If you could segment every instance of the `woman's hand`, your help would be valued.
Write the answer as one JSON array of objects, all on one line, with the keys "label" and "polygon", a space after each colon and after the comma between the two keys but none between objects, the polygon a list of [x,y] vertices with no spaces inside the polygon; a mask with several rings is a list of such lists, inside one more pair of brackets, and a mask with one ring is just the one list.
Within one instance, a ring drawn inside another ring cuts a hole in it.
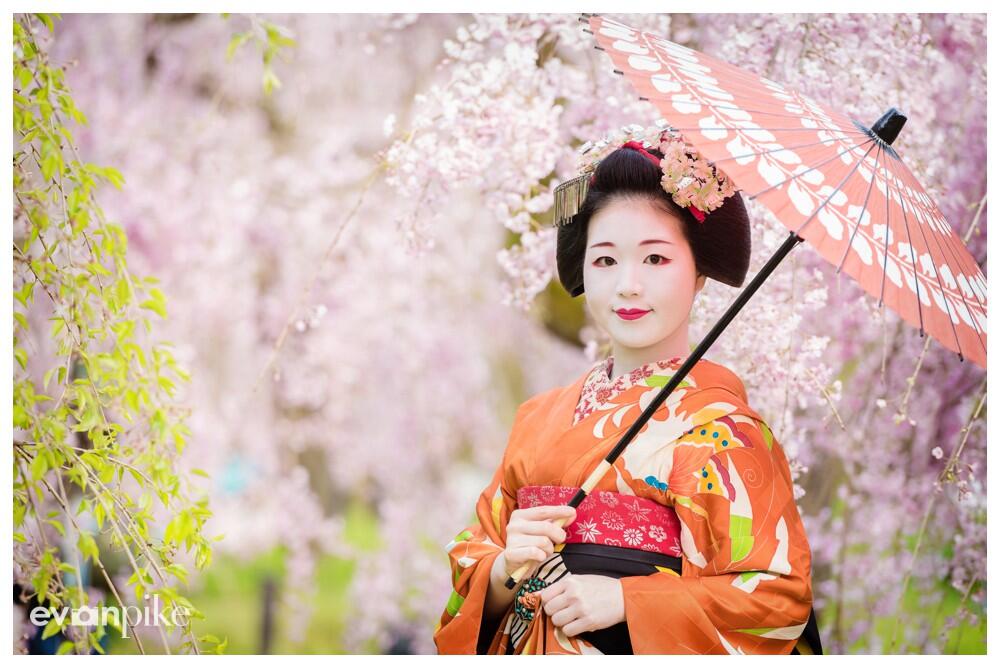
[{"label": "woman's hand", "polygon": [[540,591],[541,605],[555,626],[560,627],[566,636],[574,636],[583,632],[603,629],[626,620],[622,587],[618,579],[605,576],[587,574],[581,575],[569,574]]},{"label": "woman's hand", "polygon": [[515,510],[511,513],[506,530],[506,541],[503,556],[510,574],[528,562],[541,563],[553,554],[555,546],[565,541],[566,531],[555,524],[555,520],[566,518],[563,526],[573,523],[576,516],[576,509],[567,505],[563,506],[539,506]]}]

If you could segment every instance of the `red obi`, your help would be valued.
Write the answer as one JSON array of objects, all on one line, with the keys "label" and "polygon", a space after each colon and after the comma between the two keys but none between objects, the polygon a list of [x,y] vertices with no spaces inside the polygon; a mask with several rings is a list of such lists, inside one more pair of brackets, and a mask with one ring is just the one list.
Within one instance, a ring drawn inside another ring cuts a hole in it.
[{"label": "red obi", "polygon": [[[600,490],[588,494],[578,507],[575,521],[564,528],[567,534],[565,543],[594,543],[655,552],[677,557],[681,557],[680,538],[680,522],[673,508],[642,497]],[[527,508],[543,505],[567,505],[580,488],[560,486],[524,486],[517,491],[518,508]]]}]

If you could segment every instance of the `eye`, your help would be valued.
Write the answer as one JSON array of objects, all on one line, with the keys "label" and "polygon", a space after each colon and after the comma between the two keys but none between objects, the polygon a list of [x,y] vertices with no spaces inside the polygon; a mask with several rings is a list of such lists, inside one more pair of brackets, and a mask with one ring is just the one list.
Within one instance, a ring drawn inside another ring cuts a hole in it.
[{"label": "eye", "polygon": [[654,254],[647,257],[654,258],[659,258],[661,261],[653,263],[655,265],[665,264],[671,261],[660,254]]},{"label": "eye", "polygon": [[594,260],[594,264],[597,266],[608,266],[610,265],[601,264],[600,261],[604,259],[607,259],[613,262],[614,262],[614,260],[608,256],[601,256]]}]

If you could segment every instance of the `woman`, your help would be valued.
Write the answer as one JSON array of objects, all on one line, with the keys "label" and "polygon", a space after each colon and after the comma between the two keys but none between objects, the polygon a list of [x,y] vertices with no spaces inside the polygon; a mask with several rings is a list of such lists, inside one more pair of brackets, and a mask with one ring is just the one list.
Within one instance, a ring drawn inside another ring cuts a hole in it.
[{"label": "woman", "polygon": [[[649,128],[645,141],[607,142],[590,151],[581,176],[557,193],[559,281],[574,297],[584,293],[590,315],[610,336],[613,352],[572,383],[532,397],[518,408],[503,461],[476,504],[478,520],[447,545],[455,588],[433,636],[440,653],[537,654],[820,653],[813,614],[809,545],[795,504],[787,459],[764,420],[748,406],[744,385],[729,368],[702,358],[653,416],[577,509],[565,504],[689,355],[688,320],[695,296],[709,278],[740,287],[749,266],[749,225],[744,205],[729,181],[676,138]],[[526,563],[532,567],[513,592],[503,586],[509,575]]]}]

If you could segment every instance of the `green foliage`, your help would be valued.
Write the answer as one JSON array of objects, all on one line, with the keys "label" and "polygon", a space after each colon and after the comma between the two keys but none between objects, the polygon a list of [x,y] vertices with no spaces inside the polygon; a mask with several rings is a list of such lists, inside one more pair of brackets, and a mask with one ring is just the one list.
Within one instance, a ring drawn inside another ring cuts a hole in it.
[{"label": "green foliage", "polygon": [[[167,345],[152,338],[156,318],[167,318],[166,298],[154,278],[134,276],[126,265],[127,235],[120,224],[107,220],[94,195],[104,183],[120,189],[126,181],[116,169],[84,162],[77,152],[70,124],[87,125],[86,116],[78,109],[66,84],[63,68],[50,66],[40,38],[54,36],[54,15],[16,15],[13,23],[14,221],[14,377],[13,381],[14,471],[13,495],[15,558],[24,576],[18,580],[32,597],[26,604],[75,608],[89,605],[82,572],[86,563],[96,575],[97,584],[107,584],[118,607],[156,594],[167,610],[187,608],[185,622],[167,630],[162,641],[195,653],[202,649],[187,620],[200,614],[177,588],[189,578],[178,551],[192,555],[198,569],[211,563],[211,541],[202,532],[210,513],[207,502],[177,464],[189,433],[183,408],[173,401],[177,388],[190,379]],[[59,653],[100,651],[105,628],[70,635],[65,617],[48,622],[42,636],[68,632]],[[131,571],[132,598],[116,588],[111,577],[115,561]],[[144,651],[140,638],[134,639],[138,651]]]},{"label": "green foliage", "polygon": [[[253,654],[261,651],[260,627],[262,623],[264,599],[263,590],[266,580],[272,580],[281,589],[293,577],[288,568],[289,548],[281,546],[251,557],[226,555],[205,570],[197,585],[196,594],[206,618],[203,627],[212,643],[220,639],[229,654]],[[327,555],[319,557],[314,578],[316,590],[311,594],[309,623],[300,641],[291,640],[290,626],[296,624],[296,609],[283,607],[277,600],[272,654],[342,654],[347,652],[344,642],[357,603],[352,599],[350,587],[358,565],[354,560]],[[345,542],[365,553],[381,549],[383,540],[379,535],[379,519],[373,509],[358,499],[353,499],[345,511]],[[111,653],[135,651],[119,638],[114,636]],[[373,641],[364,653],[375,653],[380,650]],[[440,544],[433,543],[434,554],[439,554]]]},{"label": "green foliage", "polygon": [[[279,54],[283,47],[293,47],[297,45],[296,41],[284,34],[282,27],[250,14],[249,18],[251,23],[249,30],[235,33],[231,38],[226,50],[226,61],[230,62],[238,50],[252,38],[262,51],[263,71],[262,84],[264,95],[269,96],[275,88],[280,88],[281,83],[274,71],[272,64],[275,56]],[[223,18],[228,19],[230,14],[223,14]]]}]

